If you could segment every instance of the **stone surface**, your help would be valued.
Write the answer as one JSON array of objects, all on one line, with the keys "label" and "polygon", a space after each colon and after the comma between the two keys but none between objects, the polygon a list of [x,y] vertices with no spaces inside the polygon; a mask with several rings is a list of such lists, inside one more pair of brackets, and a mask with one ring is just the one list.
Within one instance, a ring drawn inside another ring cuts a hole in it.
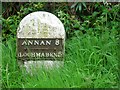
[{"label": "stone surface", "polygon": [[50,13],[46,12],[38,11],[40,12],[35,12],[28,15],[24,18],[23,19],[20,23],[18,30],[17,37],[20,38],[63,38],[64,40],[65,36],[65,32],[64,27],[60,20],[54,15]]},{"label": "stone surface", "polygon": [[[34,12],[30,14],[29,14],[23,18],[19,25],[17,32],[17,37],[18,39],[23,38],[35,38],[40,39],[38,38],[43,38],[47,39],[47,38],[51,39],[49,38],[53,39],[56,38],[54,39],[58,38],[63,40],[63,44],[65,43],[65,32],[64,27],[61,21],[54,15],[50,13],[42,11],[37,11],[39,12]],[[64,61],[53,61],[49,60],[45,61],[47,60],[38,61],[40,60],[36,61],[31,61],[33,60],[29,61],[26,60],[22,63],[24,63],[24,65],[29,72],[30,66],[35,66],[33,67],[39,66],[37,67],[41,66],[50,67],[55,66],[60,67],[58,66],[63,65]],[[64,51],[64,46],[66,45],[63,45],[63,51]],[[64,52],[62,53],[64,54]]]}]

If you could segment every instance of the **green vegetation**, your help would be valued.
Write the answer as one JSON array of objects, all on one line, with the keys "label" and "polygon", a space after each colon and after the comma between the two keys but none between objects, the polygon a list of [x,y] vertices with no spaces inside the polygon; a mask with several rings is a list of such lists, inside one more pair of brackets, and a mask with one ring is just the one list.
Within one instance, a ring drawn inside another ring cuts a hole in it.
[{"label": "green vegetation", "polygon": [[[5,88],[48,88],[46,87],[53,88],[63,88],[61,87],[68,88],[118,88],[119,78],[119,73],[118,75],[119,70],[118,65],[119,55],[119,44],[120,30],[119,32],[120,24],[120,18],[119,14],[120,8],[120,4],[116,3],[107,3],[109,4],[103,3],[75,3],[77,4],[69,3],[52,3],[53,8],[48,8],[49,4],[51,5],[50,3],[25,3],[23,4],[19,4],[19,11],[15,13],[15,11],[13,16],[4,17],[4,14],[2,20],[3,21],[2,40],[3,40],[2,47],[2,87]],[[47,70],[43,68],[39,69],[36,73],[32,75],[23,70],[20,69],[17,62],[16,51],[16,31],[19,23],[24,16],[34,11],[38,11],[41,10],[49,11],[59,17],[60,19],[63,23],[64,24],[67,36],[66,40],[65,53],[64,67],[57,69],[54,68],[50,70]],[[6,6],[7,4],[3,5]],[[9,6],[11,5],[10,3]]]},{"label": "green vegetation", "polygon": [[116,54],[117,49],[116,44],[117,46],[117,42],[113,33],[106,32],[100,37],[96,36],[87,34],[85,34],[81,36],[76,36],[66,41],[66,45],[65,64],[61,69],[54,69],[49,71],[43,69],[39,69],[35,75],[31,76],[24,72],[23,74],[22,72],[18,67],[17,61],[16,58],[16,51],[15,40],[12,38],[7,41],[7,46],[3,45],[2,51],[3,53],[2,58],[3,62],[2,64],[3,68],[2,69],[3,87],[31,87],[35,88],[40,87],[69,87],[74,88],[72,87],[89,88],[117,88],[118,66],[117,68],[118,63],[117,52]]}]

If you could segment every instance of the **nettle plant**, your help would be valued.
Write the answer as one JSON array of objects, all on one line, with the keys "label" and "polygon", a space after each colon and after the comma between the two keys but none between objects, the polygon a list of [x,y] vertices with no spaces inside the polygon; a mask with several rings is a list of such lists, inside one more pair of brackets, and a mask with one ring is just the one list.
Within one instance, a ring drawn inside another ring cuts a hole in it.
[{"label": "nettle plant", "polygon": [[76,31],[80,30],[81,26],[80,25],[80,21],[74,16],[76,15],[71,15],[62,11],[59,11],[58,14],[58,16],[63,23],[64,24],[67,36],[68,37],[70,37],[74,35]]}]

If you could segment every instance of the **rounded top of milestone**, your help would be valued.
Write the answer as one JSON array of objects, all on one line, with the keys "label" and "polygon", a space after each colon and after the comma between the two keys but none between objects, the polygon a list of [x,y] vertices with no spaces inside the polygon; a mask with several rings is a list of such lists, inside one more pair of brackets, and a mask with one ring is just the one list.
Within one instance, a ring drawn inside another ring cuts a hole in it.
[{"label": "rounded top of milestone", "polygon": [[17,30],[17,38],[63,38],[64,40],[65,36],[65,30],[63,25],[61,21],[53,14],[48,12],[42,11],[36,11],[38,12],[34,12],[29,14],[22,19]]}]

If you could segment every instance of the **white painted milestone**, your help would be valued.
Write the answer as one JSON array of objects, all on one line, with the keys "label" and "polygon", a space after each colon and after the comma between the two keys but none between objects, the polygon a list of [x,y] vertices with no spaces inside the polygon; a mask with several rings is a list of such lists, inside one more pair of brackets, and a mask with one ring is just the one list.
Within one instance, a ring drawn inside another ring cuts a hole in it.
[{"label": "white painted milestone", "polygon": [[[65,45],[65,30],[63,25],[61,21],[54,15],[50,13],[42,11],[37,11],[39,12],[34,12],[29,14],[22,19],[17,30],[17,56],[19,60],[17,61],[21,62],[22,61],[24,66],[25,66],[27,70],[29,70],[31,66],[39,67],[43,66],[48,67],[58,67],[61,65],[63,65],[64,61],[63,61]],[[58,58],[62,60],[57,60]]]}]

